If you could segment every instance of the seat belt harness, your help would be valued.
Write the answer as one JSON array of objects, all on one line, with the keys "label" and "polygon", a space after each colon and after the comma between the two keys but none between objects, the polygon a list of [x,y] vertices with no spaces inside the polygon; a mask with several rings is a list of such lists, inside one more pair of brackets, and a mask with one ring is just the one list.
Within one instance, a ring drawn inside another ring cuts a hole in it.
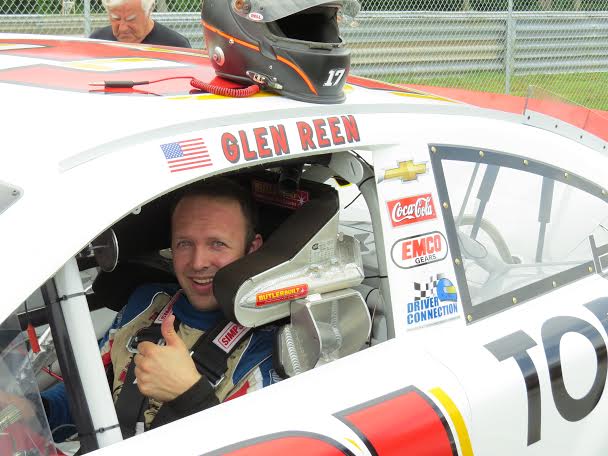
[{"label": "seat belt harness", "polygon": [[[215,390],[224,378],[228,367],[228,359],[251,329],[225,319],[220,319],[212,329],[202,334],[192,347],[191,355],[197,369],[210,383]],[[143,421],[143,415],[148,406],[148,399],[142,395],[137,386],[134,370],[136,365],[131,358],[124,383],[116,402],[116,409],[124,438],[135,436],[137,423]],[[145,340],[161,345],[165,345],[161,330],[162,321],[171,314],[173,306],[180,294],[181,289],[173,297],[150,326],[143,328],[127,341],[127,350],[132,353],[137,353],[137,345]],[[174,324],[175,332],[179,329],[179,322],[176,318]]]}]

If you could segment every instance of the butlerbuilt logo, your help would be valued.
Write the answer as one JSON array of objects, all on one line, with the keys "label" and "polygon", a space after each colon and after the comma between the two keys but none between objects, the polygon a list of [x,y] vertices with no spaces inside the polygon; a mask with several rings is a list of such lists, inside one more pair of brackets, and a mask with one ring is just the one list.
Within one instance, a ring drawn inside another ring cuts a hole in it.
[{"label": "butlerbuilt logo", "polygon": [[293,286],[261,293],[257,293],[256,298],[256,307],[268,305],[301,298],[307,296],[308,292],[308,284],[301,284]]},{"label": "butlerbuilt logo", "polygon": [[392,227],[397,227],[416,223],[427,220],[436,219],[437,215],[434,206],[432,195],[430,193],[394,200],[387,202],[387,207],[390,215]]}]

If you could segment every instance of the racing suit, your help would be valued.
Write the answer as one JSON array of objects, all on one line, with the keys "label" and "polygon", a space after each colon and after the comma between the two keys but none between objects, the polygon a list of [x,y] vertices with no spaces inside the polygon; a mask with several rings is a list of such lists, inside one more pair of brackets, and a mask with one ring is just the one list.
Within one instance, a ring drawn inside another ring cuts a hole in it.
[{"label": "racing suit", "polygon": [[[210,383],[205,376],[189,389],[176,398],[164,404],[149,397],[147,407],[144,413],[144,426],[146,430],[178,419],[222,402],[261,388],[275,382],[277,378],[272,366],[272,350],[275,327],[254,329],[239,341],[237,347],[227,360],[227,370],[222,380],[214,387]],[[166,285],[150,284],[138,288],[131,296],[127,304],[117,315],[111,327],[99,343],[104,367],[113,371],[112,392],[113,398],[116,403],[125,380],[126,374],[133,357],[126,347],[128,340],[141,329],[151,325],[164,310],[171,298],[178,290],[177,285]],[[219,311],[197,311],[189,302],[185,295],[180,295],[173,305],[172,311],[180,323],[177,333],[190,349],[204,332],[210,330],[224,315]],[[72,423],[64,385],[59,384],[41,394],[51,429],[63,424]],[[155,417],[163,406],[162,422],[156,422]]]}]

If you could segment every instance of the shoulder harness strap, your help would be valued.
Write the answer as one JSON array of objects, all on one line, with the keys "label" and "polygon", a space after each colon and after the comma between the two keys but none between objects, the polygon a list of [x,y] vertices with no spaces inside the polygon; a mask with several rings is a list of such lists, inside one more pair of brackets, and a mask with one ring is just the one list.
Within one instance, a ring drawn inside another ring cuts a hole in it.
[{"label": "shoulder harness strap", "polygon": [[227,370],[227,362],[229,357],[236,349],[239,345],[240,341],[249,333],[250,329],[236,323],[222,319],[209,331],[202,335],[192,348],[192,358],[196,366],[198,371],[208,379],[215,389],[223,379]]}]

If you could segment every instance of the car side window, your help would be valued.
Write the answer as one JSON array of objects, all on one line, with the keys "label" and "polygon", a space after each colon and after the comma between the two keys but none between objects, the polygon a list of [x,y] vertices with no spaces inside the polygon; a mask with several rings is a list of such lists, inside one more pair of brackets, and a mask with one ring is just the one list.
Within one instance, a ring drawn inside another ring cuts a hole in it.
[{"label": "car side window", "polygon": [[41,400],[35,374],[31,362],[26,341],[25,333],[20,330],[17,314],[13,314],[0,324],[0,454],[54,454],[51,434]]},{"label": "car side window", "polygon": [[547,164],[535,163],[530,159],[491,151],[483,152],[466,148],[444,148],[435,167],[443,176],[449,201],[450,217],[446,218],[446,224],[452,225],[452,234],[460,252],[453,253],[456,265],[460,264],[460,274],[468,289],[471,321],[574,281],[608,265],[608,208],[605,191],[580,177]]}]

